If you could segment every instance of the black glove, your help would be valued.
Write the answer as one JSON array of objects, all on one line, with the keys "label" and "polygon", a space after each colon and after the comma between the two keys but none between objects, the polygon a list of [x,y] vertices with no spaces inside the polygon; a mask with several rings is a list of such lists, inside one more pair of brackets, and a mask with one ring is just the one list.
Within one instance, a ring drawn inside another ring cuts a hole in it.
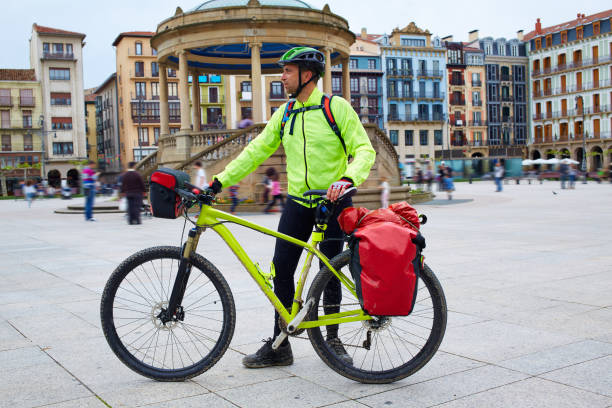
[{"label": "black glove", "polygon": [[222,184],[216,178],[208,185],[210,186],[206,189],[216,195],[217,194],[222,191]]}]

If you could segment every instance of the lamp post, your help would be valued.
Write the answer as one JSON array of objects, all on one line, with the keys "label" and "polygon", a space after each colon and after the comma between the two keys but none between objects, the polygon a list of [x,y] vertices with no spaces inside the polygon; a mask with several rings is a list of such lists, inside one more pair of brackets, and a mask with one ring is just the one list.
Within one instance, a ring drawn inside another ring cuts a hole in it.
[{"label": "lamp post", "polygon": [[46,136],[45,138],[44,121],[44,115],[40,115],[39,117],[39,121],[41,136],[41,148],[42,152],[41,157],[41,174],[43,181],[45,178],[45,154],[46,156],[45,142]]},{"label": "lamp post", "polygon": [[582,124],[581,129],[582,133],[583,155],[581,170],[583,173],[583,184],[587,184],[587,177],[586,154],[586,136],[584,120],[585,116],[584,113],[583,100],[583,96],[576,96],[575,99],[576,117],[578,114],[578,100],[582,101],[580,105],[582,112]]}]

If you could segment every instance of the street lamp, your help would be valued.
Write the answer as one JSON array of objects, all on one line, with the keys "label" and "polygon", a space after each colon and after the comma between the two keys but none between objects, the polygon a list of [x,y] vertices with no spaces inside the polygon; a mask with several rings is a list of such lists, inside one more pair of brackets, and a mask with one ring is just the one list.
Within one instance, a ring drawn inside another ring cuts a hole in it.
[{"label": "street lamp", "polygon": [[586,147],[585,122],[584,124],[585,119],[583,101],[584,101],[582,96],[575,96],[575,101],[576,117],[578,114],[578,100],[580,100],[580,105],[582,109],[582,124],[581,129],[582,133],[583,151],[583,157],[581,169],[584,176],[583,180],[583,184],[587,184],[587,174],[586,169],[587,171],[586,160]]}]

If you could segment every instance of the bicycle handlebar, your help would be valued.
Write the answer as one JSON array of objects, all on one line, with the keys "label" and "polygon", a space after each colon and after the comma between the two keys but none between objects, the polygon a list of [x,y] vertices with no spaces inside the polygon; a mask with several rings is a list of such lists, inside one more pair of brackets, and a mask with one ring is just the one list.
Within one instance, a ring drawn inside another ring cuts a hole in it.
[{"label": "bicycle handlebar", "polygon": [[[309,190],[303,193],[304,197],[316,195],[321,197],[315,199],[305,200],[311,203],[316,203],[322,200],[327,199],[326,195],[328,190],[318,189],[312,189],[314,190]],[[338,197],[338,203],[344,199],[349,198],[353,196],[357,193],[357,187],[351,187],[346,189],[342,195]]]}]

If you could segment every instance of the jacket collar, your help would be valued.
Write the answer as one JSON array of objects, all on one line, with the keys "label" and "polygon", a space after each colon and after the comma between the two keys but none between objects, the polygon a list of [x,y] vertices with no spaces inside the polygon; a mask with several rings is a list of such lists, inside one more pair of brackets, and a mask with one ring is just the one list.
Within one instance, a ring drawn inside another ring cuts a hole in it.
[{"label": "jacket collar", "polygon": [[319,105],[321,102],[321,98],[323,94],[319,89],[318,87],[315,87],[309,97],[307,101],[303,104],[298,100],[296,98],[296,103],[297,107],[303,107],[308,106]]}]

